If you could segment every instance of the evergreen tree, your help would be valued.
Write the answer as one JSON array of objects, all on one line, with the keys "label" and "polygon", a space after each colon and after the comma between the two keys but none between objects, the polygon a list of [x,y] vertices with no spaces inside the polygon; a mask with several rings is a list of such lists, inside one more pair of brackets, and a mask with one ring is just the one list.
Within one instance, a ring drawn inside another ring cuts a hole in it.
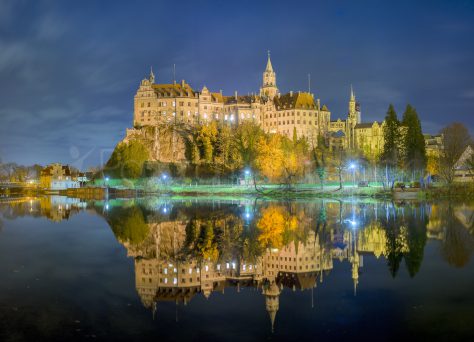
[{"label": "evergreen tree", "polygon": [[398,165],[399,159],[399,138],[400,140],[399,128],[400,124],[396,113],[394,108],[392,104],[390,104],[385,118],[384,135],[384,145],[382,155],[382,161],[386,164],[392,165],[394,166]]},{"label": "evergreen tree", "polygon": [[413,172],[417,170],[423,170],[426,166],[427,161],[424,137],[422,133],[421,124],[416,111],[412,106],[408,104],[403,115],[402,124],[405,127],[406,131],[404,135],[402,144],[404,153],[403,158],[403,164],[406,170]]},{"label": "evergreen tree", "polygon": [[385,177],[386,185],[393,189],[395,182],[395,178],[400,161],[400,129],[399,131],[400,124],[398,120],[397,115],[392,104],[390,104],[385,119],[385,125],[383,129],[384,137],[384,145],[381,160],[385,165]]}]

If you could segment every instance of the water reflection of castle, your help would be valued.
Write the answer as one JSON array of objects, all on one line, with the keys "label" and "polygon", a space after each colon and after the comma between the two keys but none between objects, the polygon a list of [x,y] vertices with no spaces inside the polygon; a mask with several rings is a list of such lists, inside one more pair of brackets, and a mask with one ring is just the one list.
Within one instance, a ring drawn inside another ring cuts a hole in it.
[{"label": "water reflection of castle", "polygon": [[0,199],[0,213],[3,218],[10,219],[24,216],[43,217],[55,221],[67,220],[80,211],[87,209],[104,216],[120,242],[126,247],[128,255],[134,258],[136,289],[144,305],[155,313],[160,307],[161,302],[168,301],[185,306],[198,294],[209,298],[213,292],[224,292],[229,286],[238,290],[243,287],[257,288],[265,297],[265,304],[273,326],[279,307],[279,298],[284,288],[311,291],[313,301],[313,289],[329,274],[337,260],[350,263],[352,270],[346,276],[352,278],[355,295],[359,284],[359,274],[364,265],[364,256],[372,255],[378,258],[383,256],[390,272],[395,276],[403,257],[410,276],[414,276],[421,266],[426,238],[440,241],[441,255],[449,264],[460,268],[466,265],[474,250],[474,207],[470,205],[452,205],[417,203],[410,205],[398,205],[391,203],[317,202],[265,203],[259,206],[237,201],[225,204],[219,201],[208,203],[192,200],[169,202],[157,200],[141,200],[86,203],[76,199],[53,196],[36,198]]},{"label": "water reflection of castle", "polygon": [[[294,290],[313,290],[333,268],[333,260],[346,261],[351,264],[351,274],[355,296],[359,282],[359,271],[363,266],[364,254],[371,254],[377,257],[387,254],[387,236],[385,230],[375,221],[368,223],[364,229],[349,229],[328,225],[328,236],[320,238],[324,233],[309,229],[304,239],[295,239],[279,248],[265,248],[262,254],[255,258],[246,259],[243,255],[213,259],[178,255],[186,246],[187,233],[190,223],[178,215],[174,221],[164,220],[158,223],[148,223],[151,239],[138,245],[125,241],[121,241],[127,248],[129,256],[133,256],[135,260],[135,274],[136,288],[144,306],[155,312],[159,307],[159,303],[168,301],[186,305],[197,295],[201,294],[207,298],[215,291],[224,293],[226,287],[236,287],[238,292],[241,287],[253,287],[259,289],[265,297],[266,308],[271,319],[272,329],[279,306],[279,296],[284,287]],[[408,248],[403,245],[402,250]]]}]

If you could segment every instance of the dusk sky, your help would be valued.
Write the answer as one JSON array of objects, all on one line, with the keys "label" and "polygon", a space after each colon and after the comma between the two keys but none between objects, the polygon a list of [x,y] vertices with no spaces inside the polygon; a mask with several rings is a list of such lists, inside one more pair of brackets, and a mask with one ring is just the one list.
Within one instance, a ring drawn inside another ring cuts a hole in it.
[{"label": "dusk sky", "polygon": [[474,1],[271,1],[27,1],[0,1],[0,160],[25,164],[58,162],[71,164],[82,169],[102,163],[125,134],[125,129],[133,124],[133,97],[140,82],[153,66],[157,83],[172,83],[174,63],[177,81],[184,79],[196,90],[206,85],[212,92],[222,89],[225,94],[258,92],[269,49],[280,92],[307,90],[307,73],[311,74],[311,91],[331,110],[331,119],[346,117],[350,85],[352,84],[362,108],[362,121],[383,120],[389,103],[393,103],[400,117],[408,102],[418,110],[425,133],[437,133],[442,126],[453,121],[463,122],[474,133]]}]

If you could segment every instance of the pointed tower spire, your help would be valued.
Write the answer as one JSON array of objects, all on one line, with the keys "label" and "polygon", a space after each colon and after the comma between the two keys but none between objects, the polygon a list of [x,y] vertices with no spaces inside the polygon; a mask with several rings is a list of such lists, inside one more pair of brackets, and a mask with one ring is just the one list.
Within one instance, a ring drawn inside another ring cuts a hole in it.
[{"label": "pointed tower spire", "polygon": [[355,96],[352,85],[351,83],[351,90],[350,99],[351,101],[355,101]]},{"label": "pointed tower spire", "polygon": [[278,94],[278,89],[276,85],[276,74],[273,69],[270,57],[270,51],[268,50],[267,52],[268,56],[266,68],[264,72],[263,73],[263,78],[262,87],[260,91],[260,96],[264,95],[269,98],[272,99]]},{"label": "pointed tower spire", "polygon": [[268,57],[266,69],[265,71],[273,72],[272,63],[271,64],[270,54],[270,50],[267,50]]},{"label": "pointed tower spire", "polygon": [[155,79],[155,76],[153,72],[152,66],[150,66],[150,70],[149,81],[152,83],[154,83]]}]

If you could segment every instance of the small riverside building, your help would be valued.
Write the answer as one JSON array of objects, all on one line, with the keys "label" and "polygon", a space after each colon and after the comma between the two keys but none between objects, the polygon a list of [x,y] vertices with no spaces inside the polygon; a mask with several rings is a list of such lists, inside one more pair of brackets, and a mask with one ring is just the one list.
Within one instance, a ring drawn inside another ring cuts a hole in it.
[{"label": "small riverside building", "polygon": [[65,190],[69,188],[79,188],[80,186],[79,181],[73,179],[69,165],[62,165],[58,163],[54,163],[49,165],[42,170],[40,176],[40,184],[41,188],[49,190]]}]

